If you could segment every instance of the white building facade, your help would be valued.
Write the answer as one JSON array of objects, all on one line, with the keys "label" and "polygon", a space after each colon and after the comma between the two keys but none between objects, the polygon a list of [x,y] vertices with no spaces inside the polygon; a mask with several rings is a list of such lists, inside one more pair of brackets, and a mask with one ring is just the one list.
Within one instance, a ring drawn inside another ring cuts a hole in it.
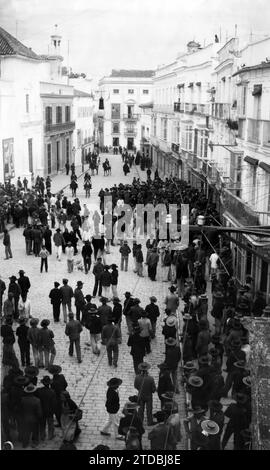
[{"label": "white building facade", "polygon": [[85,162],[85,158],[88,153],[93,151],[94,141],[94,125],[93,121],[94,113],[94,99],[93,95],[80,90],[74,89],[73,111],[75,122],[75,128],[74,132],[73,145],[75,156],[75,165],[79,165]]},{"label": "white building facade", "polygon": [[99,82],[99,93],[104,101],[104,117],[99,118],[99,145],[104,146],[117,147],[121,146],[131,150],[140,148],[141,135],[140,116],[140,105],[151,101],[152,97],[152,81],[153,71],[127,70],[112,70],[111,76],[102,78]]}]

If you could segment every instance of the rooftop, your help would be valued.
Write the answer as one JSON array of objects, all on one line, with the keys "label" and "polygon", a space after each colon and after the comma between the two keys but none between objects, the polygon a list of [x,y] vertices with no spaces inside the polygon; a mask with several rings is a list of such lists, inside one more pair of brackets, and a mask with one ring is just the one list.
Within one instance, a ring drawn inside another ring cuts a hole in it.
[{"label": "rooftop", "polygon": [[252,66],[245,66],[243,67],[232,75],[233,77],[237,75],[242,74],[242,73],[251,71],[255,70],[266,69],[270,68],[270,62],[261,62],[263,63]]},{"label": "rooftop", "polygon": [[154,75],[155,71],[151,70],[126,70],[122,69],[118,70],[117,69],[113,69],[111,73],[110,77],[130,77],[135,78],[150,78]]},{"label": "rooftop", "polygon": [[74,96],[81,97],[88,97],[93,98],[93,95],[91,94],[80,90],[74,89]]},{"label": "rooftop", "polygon": [[35,53],[29,48],[24,45],[14,37],[2,28],[0,26],[0,55],[4,56],[17,55],[37,60],[41,60],[41,57]]}]

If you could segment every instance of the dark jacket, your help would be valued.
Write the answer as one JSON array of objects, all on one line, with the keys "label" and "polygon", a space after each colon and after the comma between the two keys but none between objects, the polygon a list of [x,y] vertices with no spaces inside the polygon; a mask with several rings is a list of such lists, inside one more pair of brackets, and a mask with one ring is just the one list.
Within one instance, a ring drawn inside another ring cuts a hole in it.
[{"label": "dark jacket", "polygon": [[103,264],[98,262],[98,263],[95,264],[93,270],[93,274],[95,275],[95,279],[98,280],[102,279],[101,278],[101,275],[104,270],[104,266]]},{"label": "dark jacket", "polygon": [[101,334],[102,340],[102,341],[107,347],[112,345],[119,344],[121,336],[120,333],[118,326],[111,324],[113,323],[108,323],[110,324],[105,325],[102,330],[102,336]]},{"label": "dark jacket", "polygon": [[147,311],[147,315],[151,322],[156,322],[157,320],[157,318],[160,314],[159,307],[153,303],[149,303],[145,308],[146,313]]},{"label": "dark jacket", "polygon": [[39,388],[37,389],[36,394],[39,399],[40,399],[43,417],[47,417],[51,416],[55,413],[56,409],[56,394],[54,390],[49,387],[43,386],[45,387]]},{"label": "dark jacket", "polygon": [[73,289],[68,285],[62,285],[64,286],[60,287],[60,290],[62,298],[62,303],[65,304],[66,304],[71,301],[71,299],[73,296]]},{"label": "dark jacket", "polygon": [[131,349],[130,354],[135,358],[142,358],[144,357],[146,352],[145,349],[145,342],[144,338],[140,336],[140,333],[136,333],[132,335],[130,335],[128,340],[127,345],[131,347]]},{"label": "dark jacket", "polygon": [[113,308],[112,316],[113,320],[114,323],[118,323],[122,318],[122,305],[120,303],[116,303]]},{"label": "dark jacket", "polygon": [[20,325],[16,330],[16,336],[18,336],[18,344],[21,345],[25,345],[30,344],[28,338],[28,333],[29,327],[25,325]]},{"label": "dark jacket", "polygon": [[140,374],[135,377],[134,386],[134,388],[138,390],[139,394],[139,399],[143,399],[142,400],[151,398],[153,393],[157,390],[155,384],[153,376]]},{"label": "dark jacket", "polygon": [[108,413],[112,414],[116,414],[119,410],[120,406],[119,396],[115,389],[110,387],[109,387],[107,391],[106,399],[106,403],[105,405]]},{"label": "dark jacket", "polygon": [[81,289],[80,288],[76,288],[74,291],[75,306],[79,307],[83,307],[85,304],[84,295]]},{"label": "dark jacket", "polygon": [[103,271],[100,276],[100,279],[102,286],[107,287],[109,287],[111,284],[111,274],[107,271]]},{"label": "dark jacket", "polygon": [[173,370],[177,369],[178,363],[179,362],[181,358],[181,355],[180,348],[177,346],[170,347],[172,346],[168,347],[166,352],[165,361],[168,366],[169,370]]},{"label": "dark jacket", "polygon": [[117,285],[118,283],[118,270],[116,269],[112,271],[111,274],[111,284],[113,285]]},{"label": "dark jacket", "polygon": [[83,329],[81,324],[80,321],[76,320],[70,320],[67,324],[65,329],[65,333],[68,337],[69,335],[70,340],[76,340],[80,338],[80,334]]},{"label": "dark jacket", "polygon": [[56,305],[60,305],[62,300],[62,293],[60,289],[58,288],[53,288],[50,292],[49,297],[51,300],[51,304]]}]

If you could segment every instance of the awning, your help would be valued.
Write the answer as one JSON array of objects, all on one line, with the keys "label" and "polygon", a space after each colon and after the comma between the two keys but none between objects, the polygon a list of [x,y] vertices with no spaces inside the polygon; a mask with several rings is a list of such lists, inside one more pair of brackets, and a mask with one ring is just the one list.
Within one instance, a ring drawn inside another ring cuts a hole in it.
[{"label": "awning", "polygon": [[198,86],[201,86],[201,82],[196,82],[197,87]]},{"label": "awning", "polygon": [[183,88],[185,85],[185,83],[180,83],[182,84],[178,84],[177,87],[179,88]]},{"label": "awning", "polygon": [[189,87],[193,87],[194,83],[192,82],[190,82],[188,86]]},{"label": "awning", "polygon": [[250,164],[254,166],[257,166],[259,162],[258,160],[249,156],[245,156],[244,158],[244,162],[245,161]]},{"label": "awning", "polygon": [[262,84],[258,84],[254,85],[254,86],[252,94],[254,96],[260,96],[262,93]]},{"label": "awning", "polygon": [[268,173],[270,174],[270,165],[264,162],[260,162],[259,165],[259,166],[263,169]]}]

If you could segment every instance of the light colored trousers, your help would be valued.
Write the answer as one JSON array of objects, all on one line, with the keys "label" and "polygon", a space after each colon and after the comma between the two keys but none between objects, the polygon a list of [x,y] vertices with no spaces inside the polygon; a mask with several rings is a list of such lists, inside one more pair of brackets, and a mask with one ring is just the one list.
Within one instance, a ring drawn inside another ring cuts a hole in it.
[{"label": "light colored trousers", "polygon": [[91,334],[90,332],[90,339],[92,350],[93,353],[97,353],[100,352],[100,343],[101,335],[99,334]]},{"label": "light colored trousers", "polygon": [[113,427],[114,435],[115,439],[118,434],[118,428],[119,424],[117,418],[117,414],[113,414],[109,413],[108,416],[108,420],[104,428],[103,427],[103,432],[109,432],[109,430],[112,426]]},{"label": "light colored trousers", "polygon": [[58,259],[61,260],[62,249],[62,245],[58,245],[60,246],[56,246],[56,254]]}]

